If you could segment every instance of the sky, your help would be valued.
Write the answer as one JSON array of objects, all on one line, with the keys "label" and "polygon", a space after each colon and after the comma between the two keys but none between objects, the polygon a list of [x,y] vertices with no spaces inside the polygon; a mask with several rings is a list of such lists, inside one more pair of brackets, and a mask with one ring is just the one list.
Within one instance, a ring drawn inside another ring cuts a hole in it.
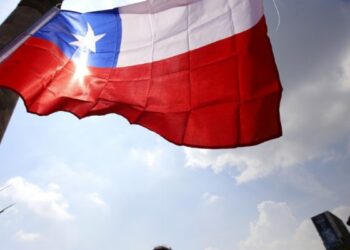
[{"label": "sky", "polygon": [[[11,185],[0,194],[0,208],[16,201],[16,205],[0,215],[0,241],[3,249],[20,250],[82,250],[111,249],[138,250],[150,249],[159,244],[166,244],[177,250],[323,250],[321,241],[310,220],[311,217],[327,210],[331,211],[344,220],[350,215],[350,165],[350,29],[350,2],[346,0],[275,0],[280,16],[280,23],[272,0],[264,0],[265,10],[271,40],[284,89],[281,107],[281,114],[284,133],[283,137],[256,146],[226,150],[214,150],[196,149],[176,146],[144,128],[129,124],[123,117],[110,115],[79,120],[70,114],[60,112],[46,117],[40,117],[26,113],[23,101],[19,101],[0,148],[0,186]],[[4,19],[18,1],[0,0],[0,20]]]}]

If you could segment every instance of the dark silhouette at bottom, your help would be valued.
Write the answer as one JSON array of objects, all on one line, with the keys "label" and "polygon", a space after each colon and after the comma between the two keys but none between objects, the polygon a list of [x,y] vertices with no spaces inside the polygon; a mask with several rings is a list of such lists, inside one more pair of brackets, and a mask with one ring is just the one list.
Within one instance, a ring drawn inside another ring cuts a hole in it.
[{"label": "dark silhouette at bottom", "polygon": [[154,250],[173,250],[171,248],[164,246],[158,246],[153,249]]}]

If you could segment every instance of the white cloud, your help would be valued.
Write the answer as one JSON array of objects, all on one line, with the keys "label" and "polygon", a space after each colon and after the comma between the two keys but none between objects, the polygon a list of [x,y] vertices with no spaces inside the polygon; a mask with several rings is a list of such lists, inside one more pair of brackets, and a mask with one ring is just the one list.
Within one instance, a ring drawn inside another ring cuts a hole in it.
[{"label": "white cloud", "polygon": [[207,149],[199,149],[189,148],[185,147],[184,150],[187,158],[186,167],[193,168],[203,168],[212,167],[212,168],[215,173],[219,173],[220,172],[224,169],[225,165],[229,163],[230,161],[234,159],[230,159],[232,155],[231,154],[227,154],[223,151],[219,150],[218,151],[214,151]]},{"label": "white cloud", "polygon": [[343,206],[336,208],[331,211],[333,213],[341,219],[342,221],[347,222],[348,219],[350,215],[350,206]]},{"label": "white cloud", "polygon": [[144,150],[140,149],[132,148],[130,152],[133,159],[139,160],[144,163],[147,167],[147,168],[151,170],[154,169],[159,162],[162,156],[163,152],[163,150],[159,148],[156,148],[152,150]]},{"label": "white cloud", "polygon": [[324,247],[321,239],[318,234],[316,229],[312,223],[310,219],[305,219],[307,220],[302,221],[298,227],[296,229],[293,235],[291,240],[289,241],[290,245],[290,250],[304,250],[302,249],[315,250],[324,249]]},{"label": "white cloud", "polygon": [[45,190],[34,184],[29,182],[21,177],[15,177],[7,181],[6,185],[10,185],[10,188],[7,189],[0,193],[0,196],[10,199],[12,202],[16,202],[16,206],[20,206],[27,210],[29,210],[42,217],[58,220],[69,220],[73,218],[73,217],[68,211],[69,204],[64,198],[62,194],[58,185],[54,184],[50,184],[46,190]]},{"label": "white cloud", "polygon": [[349,91],[350,89],[350,47],[347,53],[345,53],[349,56],[345,57],[345,58],[342,64],[343,66],[341,72],[341,79],[342,87],[345,91]]},{"label": "white cloud", "polygon": [[40,234],[36,233],[27,233],[22,230],[20,230],[16,233],[16,237],[21,241],[26,242],[33,242],[39,240],[41,238]]},{"label": "white cloud", "polygon": [[218,248],[208,247],[206,248],[204,249],[206,250],[220,250]]},{"label": "white cloud", "polygon": [[213,204],[217,202],[221,199],[223,198],[221,196],[215,195],[207,192],[203,194],[202,193],[202,198],[205,202],[205,203],[209,204]]},{"label": "white cloud", "polygon": [[95,193],[92,193],[88,194],[88,199],[97,206],[103,208],[107,208],[108,206],[104,199],[101,197],[99,193],[93,192]]},{"label": "white cloud", "polygon": [[54,180],[59,183],[63,187],[71,186],[69,187],[72,188],[72,184],[86,187],[86,186],[97,185],[101,185],[107,181],[101,178],[95,171],[92,171],[91,167],[86,163],[80,163],[68,164],[57,159],[51,159],[43,164],[35,173],[39,178],[47,180]]},{"label": "white cloud", "polygon": [[297,227],[297,221],[288,207],[286,203],[278,203],[270,201],[265,201],[258,205],[258,209],[259,215],[258,220],[250,225],[250,234],[248,238],[244,241],[240,243],[240,250],[253,250],[257,249],[272,250],[288,249],[288,238],[293,234],[293,230]]},{"label": "white cloud", "polygon": [[[208,150],[184,148],[187,162],[186,166],[192,168],[211,168],[216,174],[229,167],[233,167],[237,172],[235,178],[238,183],[246,182],[269,175],[282,169],[299,166],[313,160],[324,160],[333,159],[341,154],[333,149],[335,145],[350,141],[350,118],[349,114],[350,100],[350,49],[339,65],[335,65],[321,75],[317,75],[303,80],[302,84],[297,84],[285,87],[282,103],[281,112],[284,133],[283,137],[256,146],[227,150]],[[344,147],[343,151],[348,150]]]},{"label": "white cloud", "polygon": [[[312,223],[310,218],[307,218],[301,222],[296,218],[291,210],[285,202],[264,201],[258,205],[258,219],[250,224],[250,230],[249,235],[245,240],[240,242],[240,250],[262,250],[260,249],[269,250],[302,250],[306,249],[311,250],[316,250],[323,249],[323,245],[321,239],[318,235],[317,231]],[[350,207],[342,206],[331,211],[344,220],[350,213]]]}]

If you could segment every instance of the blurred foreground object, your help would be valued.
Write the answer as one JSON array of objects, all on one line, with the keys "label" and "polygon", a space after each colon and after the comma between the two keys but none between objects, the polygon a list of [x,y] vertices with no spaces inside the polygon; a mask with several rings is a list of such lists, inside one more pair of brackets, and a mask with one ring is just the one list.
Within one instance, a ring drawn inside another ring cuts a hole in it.
[{"label": "blurred foreground object", "polygon": [[[0,209],[0,214],[1,214],[7,210],[8,209],[15,205],[15,203],[12,204],[6,207],[1,210]],[[1,188],[0,187],[0,192],[4,191],[5,190],[11,186],[9,185],[6,186]]]},{"label": "blurred foreground object", "polygon": [[350,235],[343,221],[329,211],[325,212],[311,218],[319,234],[322,239],[324,245],[327,250],[350,250]]},{"label": "blurred foreground object", "polygon": [[158,246],[153,249],[154,250],[173,250],[171,248],[164,246]]},{"label": "blurred foreground object", "polygon": [[1,210],[0,209],[0,214],[4,212],[8,209],[14,206],[16,204],[14,203],[10,205]]}]

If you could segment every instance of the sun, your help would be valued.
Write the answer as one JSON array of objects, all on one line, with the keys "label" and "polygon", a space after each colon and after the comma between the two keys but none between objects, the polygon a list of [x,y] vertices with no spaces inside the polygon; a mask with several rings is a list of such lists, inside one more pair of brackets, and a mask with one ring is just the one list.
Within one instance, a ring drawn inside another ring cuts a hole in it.
[{"label": "sun", "polygon": [[72,45],[78,47],[72,58],[75,64],[75,71],[73,76],[73,80],[78,80],[80,84],[84,87],[84,77],[90,74],[88,67],[88,60],[91,53],[96,53],[96,43],[102,39],[106,34],[102,34],[96,35],[90,24],[88,22],[87,27],[87,31],[85,35],[86,36],[82,36],[77,34],[72,34],[77,40],[70,43]]}]

